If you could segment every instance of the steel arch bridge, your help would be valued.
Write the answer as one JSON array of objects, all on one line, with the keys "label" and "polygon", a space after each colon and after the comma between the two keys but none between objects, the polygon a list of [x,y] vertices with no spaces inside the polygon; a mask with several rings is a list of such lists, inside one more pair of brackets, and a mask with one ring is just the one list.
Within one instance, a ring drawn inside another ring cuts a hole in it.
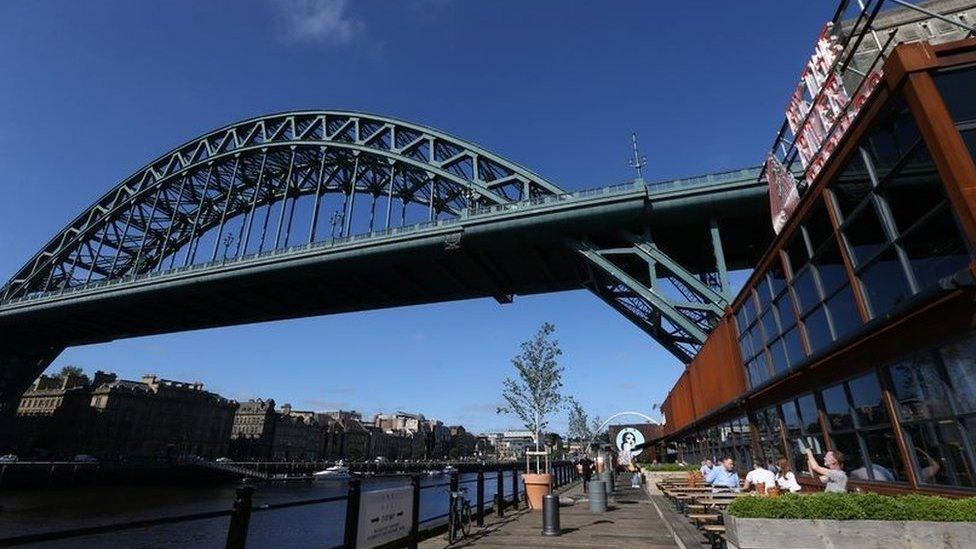
[{"label": "steel arch bridge", "polygon": [[490,296],[505,304],[515,295],[588,288],[686,363],[694,356],[728,300],[727,268],[752,266],[770,240],[766,191],[755,168],[650,184],[640,180],[570,194],[529,170],[467,142],[429,128],[381,116],[339,111],[306,111],[265,116],[226,126],[177,147],[122,181],[60,231],[0,289],[0,402],[15,398],[66,346],[156,333],[420,303]]}]

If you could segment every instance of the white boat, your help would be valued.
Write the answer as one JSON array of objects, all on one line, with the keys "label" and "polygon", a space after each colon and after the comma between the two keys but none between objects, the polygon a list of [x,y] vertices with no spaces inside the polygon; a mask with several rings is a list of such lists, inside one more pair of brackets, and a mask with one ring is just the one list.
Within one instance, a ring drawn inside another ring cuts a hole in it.
[{"label": "white boat", "polygon": [[316,479],[329,480],[339,480],[348,479],[352,476],[348,468],[341,462],[334,465],[323,470],[314,472],[312,476]]},{"label": "white boat", "polygon": [[448,466],[445,466],[441,472],[441,473],[446,474],[450,474],[456,471],[457,471],[457,469],[450,465],[446,465]]}]

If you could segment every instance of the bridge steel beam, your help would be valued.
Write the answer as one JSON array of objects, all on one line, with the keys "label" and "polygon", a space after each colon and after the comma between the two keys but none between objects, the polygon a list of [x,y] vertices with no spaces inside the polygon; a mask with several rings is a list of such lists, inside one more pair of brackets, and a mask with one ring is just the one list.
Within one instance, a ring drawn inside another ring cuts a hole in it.
[{"label": "bridge steel beam", "polygon": [[[727,299],[666,254],[647,237],[632,237],[630,247],[617,247],[601,249],[586,241],[575,243],[575,249],[586,263],[591,276],[589,289],[643,330],[684,363],[690,362],[706,339],[711,329],[721,317],[727,304]],[[682,297],[669,295],[661,281],[663,273]],[[724,259],[721,255],[721,248],[716,248],[717,264],[724,269]],[[632,267],[635,263],[645,268],[639,270]],[[726,281],[728,275],[719,275]]]}]

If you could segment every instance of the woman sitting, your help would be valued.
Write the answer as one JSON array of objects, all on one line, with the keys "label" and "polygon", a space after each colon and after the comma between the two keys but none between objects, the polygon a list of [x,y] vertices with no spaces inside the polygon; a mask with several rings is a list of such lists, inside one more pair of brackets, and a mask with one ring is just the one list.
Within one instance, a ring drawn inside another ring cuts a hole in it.
[{"label": "woman sitting", "polygon": [[790,469],[790,464],[788,458],[782,457],[777,460],[777,465],[779,470],[776,475],[775,480],[776,485],[780,490],[787,491],[787,490],[791,493],[796,493],[801,491],[801,487],[797,481],[795,474]]}]

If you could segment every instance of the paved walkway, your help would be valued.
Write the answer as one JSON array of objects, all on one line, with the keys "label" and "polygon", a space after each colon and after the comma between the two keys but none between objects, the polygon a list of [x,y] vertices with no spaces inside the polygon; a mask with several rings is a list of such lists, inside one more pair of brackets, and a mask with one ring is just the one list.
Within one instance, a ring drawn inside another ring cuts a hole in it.
[{"label": "paved walkway", "polygon": [[[601,514],[591,514],[588,502],[580,484],[574,485],[561,494],[564,499],[568,497],[576,500],[575,505],[560,507],[560,525],[563,531],[560,536],[545,536],[541,534],[542,512],[518,511],[487,525],[481,530],[474,529],[471,537],[451,547],[470,547],[480,548],[529,547],[579,548],[610,547],[614,549],[653,549],[678,547],[668,527],[661,518],[643,489],[633,489],[618,482],[617,489],[610,499],[608,512]],[[419,545],[424,549],[443,548],[447,546],[444,535],[427,540]],[[623,474],[617,480],[625,481]]]}]

